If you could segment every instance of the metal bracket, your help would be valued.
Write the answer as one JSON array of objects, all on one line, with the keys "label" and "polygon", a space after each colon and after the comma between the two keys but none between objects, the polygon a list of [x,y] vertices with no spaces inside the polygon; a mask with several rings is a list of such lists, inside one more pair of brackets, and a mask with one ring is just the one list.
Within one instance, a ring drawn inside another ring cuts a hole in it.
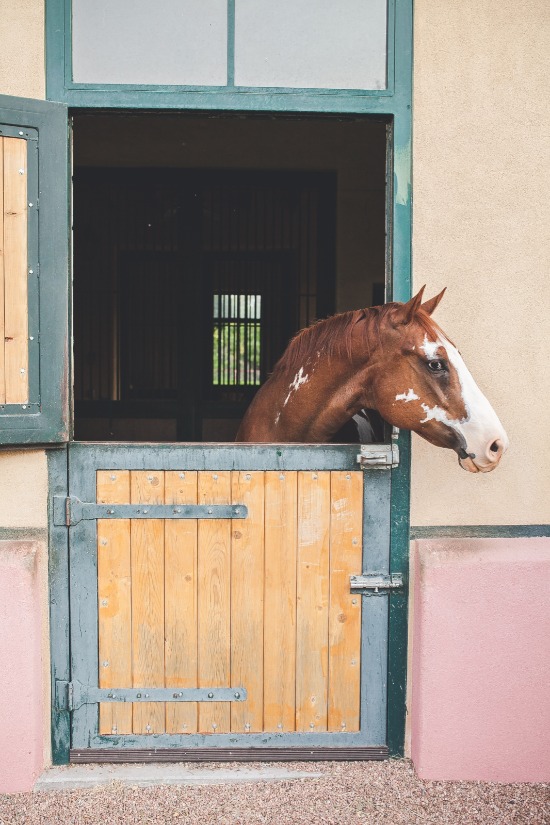
[{"label": "metal bracket", "polygon": [[399,465],[399,449],[396,443],[386,445],[361,445],[360,450],[362,451],[357,456],[357,463],[359,463],[362,469],[383,469],[394,468]]},{"label": "metal bracket", "polygon": [[110,519],[242,519],[247,518],[248,510],[246,506],[241,504],[221,505],[186,505],[108,504],[86,503],[73,496],[53,496],[53,525],[71,527],[83,520]]},{"label": "metal bracket", "polygon": [[351,592],[362,592],[362,594],[367,596],[386,595],[388,591],[402,590],[404,585],[402,574],[396,573],[391,575],[379,574],[353,575],[350,578],[350,588]]},{"label": "metal bracket", "polygon": [[84,685],[76,680],[71,682],[61,681],[56,681],[56,706],[58,710],[74,711],[87,704],[109,703],[116,702],[224,702],[243,702],[247,700],[247,690],[242,687],[214,688],[188,688],[184,689],[164,688],[101,688]]}]

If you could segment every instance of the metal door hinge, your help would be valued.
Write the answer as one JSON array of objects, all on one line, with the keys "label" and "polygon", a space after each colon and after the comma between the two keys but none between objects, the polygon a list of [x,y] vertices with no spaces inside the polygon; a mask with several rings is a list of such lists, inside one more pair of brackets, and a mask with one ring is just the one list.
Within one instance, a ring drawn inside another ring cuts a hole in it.
[{"label": "metal door hinge", "polygon": [[53,496],[53,525],[71,527],[83,520],[110,519],[242,519],[247,518],[248,512],[247,507],[241,504],[221,505],[190,505],[100,504],[83,502],[73,496]]},{"label": "metal door hinge", "polygon": [[353,592],[361,591],[364,595],[384,595],[389,591],[402,590],[404,585],[402,574],[396,573],[391,575],[379,574],[353,575],[350,578],[350,590]]},{"label": "metal door hinge", "polygon": [[381,469],[396,468],[399,464],[399,449],[397,444],[393,443],[388,445],[361,445],[361,451],[357,456],[357,461],[363,469],[371,469],[369,468]]},{"label": "metal door hinge", "polygon": [[243,702],[247,700],[247,690],[242,687],[230,687],[222,688],[218,687],[194,688],[150,688],[146,687],[138,688],[101,688],[84,685],[76,680],[71,682],[63,681],[56,681],[56,710],[74,711],[87,704],[122,702],[138,703],[143,702]]}]

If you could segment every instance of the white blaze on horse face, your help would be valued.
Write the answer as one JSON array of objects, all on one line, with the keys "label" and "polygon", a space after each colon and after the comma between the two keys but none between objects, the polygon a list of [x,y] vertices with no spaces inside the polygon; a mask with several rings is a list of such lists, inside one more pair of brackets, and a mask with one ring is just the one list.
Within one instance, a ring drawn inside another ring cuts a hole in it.
[{"label": "white blaze on horse face", "polygon": [[442,344],[442,342],[438,340],[434,341],[429,341],[425,334],[423,343],[420,347],[424,352],[427,358],[431,359],[435,359],[437,356],[437,352],[439,348]]},{"label": "white blaze on horse face", "polygon": [[[460,382],[462,399],[467,415],[462,419],[450,419],[446,411],[437,405],[431,408],[425,403],[420,404],[427,416],[420,423],[432,420],[439,421],[454,429],[462,435],[465,441],[467,453],[473,455],[473,460],[476,470],[485,471],[493,469],[503,452],[507,449],[509,442],[506,432],[489,402],[477,385],[458,350],[446,339],[430,342],[425,339],[423,349],[428,357],[432,358],[440,347],[444,347],[449,361],[456,371]],[[492,453],[490,447],[495,442],[500,442],[503,448],[498,454]]]},{"label": "white blaze on horse face", "polygon": [[395,401],[401,400],[405,402],[409,402],[415,400],[419,400],[419,396],[416,394],[412,388],[410,388],[407,393],[396,394]]},{"label": "white blaze on horse face", "polygon": [[302,366],[299,371],[295,376],[294,379],[289,386],[289,392],[282,406],[286,406],[293,392],[295,392],[304,384],[308,382],[309,376],[308,374],[304,375],[303,373],[304,371]]}]

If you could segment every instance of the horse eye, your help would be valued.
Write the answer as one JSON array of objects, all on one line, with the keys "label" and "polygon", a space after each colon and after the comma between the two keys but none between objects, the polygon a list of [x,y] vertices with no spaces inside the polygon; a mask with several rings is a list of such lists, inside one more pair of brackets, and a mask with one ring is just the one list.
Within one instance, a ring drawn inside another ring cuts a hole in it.
[{"label": "horse eye", "polygon": [[428,362],[428,367],[431,371],[435,373],[444,372],[446,369],[446,363],[441,360],[432,360]]}]

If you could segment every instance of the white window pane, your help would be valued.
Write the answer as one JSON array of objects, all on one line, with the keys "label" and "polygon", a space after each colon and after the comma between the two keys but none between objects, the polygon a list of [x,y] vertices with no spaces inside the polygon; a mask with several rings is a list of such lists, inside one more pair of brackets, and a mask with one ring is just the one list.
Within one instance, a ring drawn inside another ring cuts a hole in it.
[{"label": "white window pane", "polygon": [[75,82],[121,84],[195,85],[226,85],[227,79],[227,0],[105,0],[72,0],[73,78]]},{"label": "white window pane", "polygon": [[265,0],[236,0],[235,59],[235,84],[242,86],[353,89],[381,89],[386,87],[386,52],[387,0]]}]

